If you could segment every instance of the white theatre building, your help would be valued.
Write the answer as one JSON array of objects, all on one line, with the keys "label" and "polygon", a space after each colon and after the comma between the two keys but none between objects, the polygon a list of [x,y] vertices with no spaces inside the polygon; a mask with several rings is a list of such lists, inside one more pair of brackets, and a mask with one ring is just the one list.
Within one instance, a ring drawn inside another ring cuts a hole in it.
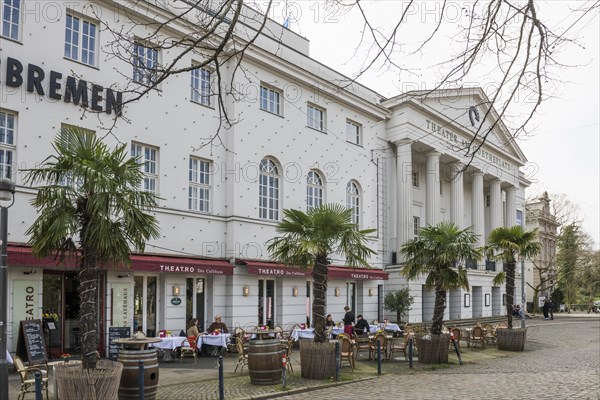
[{"label": "white theatre building", "polygon": [[[24,183],[22,170],[35,166],[52,153],[51,143],[62,126],[78,126],[103,137],[110,146],[126,143],[132,154],[143,157],[144,187],[162,197],[155,211],[163,237],[148,243],[144,254],[132,254],[131,270],[106,270],[101,283],[102,314],[98,316],[106,343],[109,326],[142,327],[151,336],[163,329],[179,332],[190,318],[197,317],[205,328],[218,313],[228,326],[257,324],[282,325],[311,322],[311,272],[272,263],[265,248],[286,208],[306,209],[323,203],[342,203],[353,209],[353,218],[360,227],[378,229],[371,246],[378,254],[369,260],[373,269],[350,269],[343,259],[334,259],[329,272],[328,311],[339,322],[346,304],[372,321],[393,315],[382,307],[384,293],[408,284],[417,300],[408,318],[412,322],[430,320],[434,295],[422,289],[423,282],[407,282],[399,277],[396,253],[401,244],[413,238],[421,226],[449,219],[464,227],[472,225],[483,243],[491,228],[522,223],[525,180],[519,170],[527,161],[500,120],[466,169],[460,146],[470,140],[481,123],[485,131],[498,118],[493,110],[486,116],[488,100],[480,89],[450,91],[426,96],[419,92],[387,99],[360,84],[340,87],[331,82],[344,82],[347,78],[309,57],[309,41],[269,20],[265,31],[243,56],[242,68],[232,79],[242,95],[226,98],[227,113],[238,121],[223,131],[213,145],[201,145],[216,132],[220,121],[214,90],[215,70],[200,67],[167,80],[140,101],[122,107],[122,118],[116,116],[126,95],[120,91],[129,84],[143,85],[147,75],[104,52],[112,37],[95,16],[102,15],[102,23],[116,23],[114,6],[131,7],[134,0],[102,2],[90,13],[89,3],[52,3],[59,11],[39,22],[20,0],[2,0],[0,35],[0,172],[16,183],[15,201],[9,210],[8,285],[9,350],[15,350],[19,321],[54,314],[58,327],[50,342],[55,355],[78,347],[78,298],[75,266],[33,256],[25,233],[37,216],[30,202],[36,192]],[[491,285],[497,266],[483,262],[468,271],[472,290],[450,292],[447,318],[457,319],[502,314],[503,288]],[[147,65],[168,63],[176,55],[145,41],[133,44],[131,51]],[[155,8],[150,1],[145,13],[131,14],[142,22],[167,19],[169,10]],[[176,38],[189,34],[189,25],[171,23],[169,34]],[[190,67],[203,61],[200,54],[188,53],[179,62]],[[234,69],[233,60],[219,69],[228,81]],[[118,119],[110,134],[104,129]],[[132,28],[144,36],[142,25]],[[254,26],[249,22],[241,36]]]}]

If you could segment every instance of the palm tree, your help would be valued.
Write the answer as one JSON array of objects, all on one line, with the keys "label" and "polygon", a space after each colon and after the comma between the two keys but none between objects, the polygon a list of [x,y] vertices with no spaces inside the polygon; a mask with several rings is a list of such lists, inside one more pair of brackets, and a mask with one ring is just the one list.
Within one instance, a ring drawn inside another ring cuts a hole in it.
[{"label": "palm tree", "polygon": [[314,281],[312,310],[315,330],[315,342],[324,342],[326,338],[324,334],[325,326],[327,282],[327,272],[331,256],[336,255],[346,258],[346,264],[352,267],[370,267],[366,259],[375,252],[365,245],[374,229],[360,230],[352,221],[352,210],[338,204],[327,204],[318,207],[312,208],[307,212],[291,209],[284,210],[284,219],[278,224],[277,231],[284,235],[270,240],[268,244],[268,250],[274,259],[285,264],[305,268],[312,267]]},{"label": "palm tree", "polygon": [[506,281],[506,309],[509,329],[513,327],[512,320],[512,314],[514,303],[515,279],[515,275],[517,255],[524,259],[533,257],[539,253],[541,244],[535,240],[537,236],[537,230],[526,231],[521,225],[516,225],[511,227],[498,227],[491,231],[487,239],[486,250],[486,255],[489,260],[499,260],[503,262],[504,272],[499,273],[494,279],[494,284],[500,284]]},{"label": "palm tree", "polygon": [[435,303],[431,329],[433,334],[440,334],[442,330],[443,318],[446,306],[446,291],[453,289],[462,288],[469,291],[469,285],[466,269],[463,268],[462,263],[468,260],[478,260],[482,258],[482,249],[476,248],[477,238],[470,227],[465,229],[459,229],[454,223],[445,221],[435,226],[428,226],[421,229],[418,237],[404,244],[400,250],[405,260],[405,264],[400,273],[410,281],[418,279],[421,275],[426,275],[425,288],[435,289]]},{"label": "palm tree", "polygon": [[69,255],[77,257],[79,268],[79,277],[81,346],[84,369],[95,369],[97,360],[96,352],[99,340],[97,317],[100,313],[100,306],[97,301],[99,272],[101,268],[110,265],[128,266],[130,262],[129,253],[132,247],[138,251],[143,251],[146,240],[158,237],[159,231],[155,217],[145,212],[155,208],[158,198],[152,193],[139,190],[143,176],[138,159],[128,157],[125,143],[112,150],[88,131],[70,127],[61,129],[53,145],[56,154],[47,157],[39,168],[27,170],[25,181],[32,185],[39,183],[36,196],[31,202],[39,215],[27,232],[33,253],[40,257],[56,254],[63,258]]}]

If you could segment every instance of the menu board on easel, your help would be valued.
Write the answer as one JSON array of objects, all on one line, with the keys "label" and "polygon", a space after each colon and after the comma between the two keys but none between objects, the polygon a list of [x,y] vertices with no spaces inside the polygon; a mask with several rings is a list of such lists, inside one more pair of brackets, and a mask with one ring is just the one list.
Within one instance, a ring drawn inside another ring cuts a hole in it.
[{"label": "menu board on easel", "polygon": [[109,327],[109,341],[108,354],[108,358],[112,360],[116,360],[118,356],[119,346],[118,344],[114,343],[114,339],[129,338],[131,334],[131,327]]},{"label": "menu board on easel", "polygon": [[20,322],[16,353],[20,357],[31,364],[43,363],[47,362],[47,356],[44,337],[41,320],[24,320]]}]

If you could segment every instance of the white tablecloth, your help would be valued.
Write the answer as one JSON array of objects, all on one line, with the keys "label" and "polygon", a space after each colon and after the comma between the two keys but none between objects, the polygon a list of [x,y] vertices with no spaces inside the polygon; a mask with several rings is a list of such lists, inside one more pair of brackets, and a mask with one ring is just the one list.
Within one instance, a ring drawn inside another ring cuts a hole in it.
[{"label": "white tablecloth", "polygon": [[6,358],[9,364],[13,364],[13,360],[9,352],[8,351],[7,349],[6,351]]},{"label": "white tablecloth", "polygon": [[168,350],[174,350],[182,346],[183,341],[186,340],[186,337],[163,337],[165,338],[160,338],[162,342],[153,343],[149,345],[152,347]]},{"label": "white tablecloth", "polygon": [[294,329],[291,335],[294,340],[297,341],[301,338],[308,339],[314,339],[314,328],[299,329],[297,328],[295,329]]},{"label": "white tablecloth", "polygon": [[226,347],[229,342],[229,339],[232,335],[228,333],[224,333],[217,335],[199,335],[197,345],[199,348],[204,344],[208,345]]},{"label": "white tablecloth", "polygon": [[382,324],[374,325],[370,325],[370,331],[371,333],[375,332],[380,329],[383,329],[389,331],[401,331],[397,323],[389,323],[386,325]]}]

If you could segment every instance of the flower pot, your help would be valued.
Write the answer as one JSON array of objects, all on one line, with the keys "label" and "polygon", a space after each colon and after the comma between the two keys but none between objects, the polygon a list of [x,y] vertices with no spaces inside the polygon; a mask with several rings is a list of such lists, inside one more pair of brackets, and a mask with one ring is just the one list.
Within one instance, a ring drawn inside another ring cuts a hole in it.
[{"label": "flower pot", "polygon": [[301,369],[302,377],[306,379],[312,379],[321,380],[335,377],[335,342],[325,342],[321,343],[308,340],[300,340],[300,351]]},{"label": "flower pot", "polygon": [[57,365],[55,370],[58,393],[61,400],[101,399],[110,400],[116,400],[118,396],[119,385],[123,368],[122,364],[118,362],[107,360],[99,360],[96,369],[83,369],[82,364],[73,362]]},{"label": "flower pot", "polygon": [[428,333],[426,334],[418,334],[415,336],[416,340],[416,344],[418,351],[418,362],[422,364],[448,364],[448,352],[450,338],[450,334],[443,333],[445,334],[433,335]]},{"label": "flower pot", "polygon": [[526,338],[527,328],[498,328],[496,330],[497,344],[499,350],[510,351],[523,351]]}]

